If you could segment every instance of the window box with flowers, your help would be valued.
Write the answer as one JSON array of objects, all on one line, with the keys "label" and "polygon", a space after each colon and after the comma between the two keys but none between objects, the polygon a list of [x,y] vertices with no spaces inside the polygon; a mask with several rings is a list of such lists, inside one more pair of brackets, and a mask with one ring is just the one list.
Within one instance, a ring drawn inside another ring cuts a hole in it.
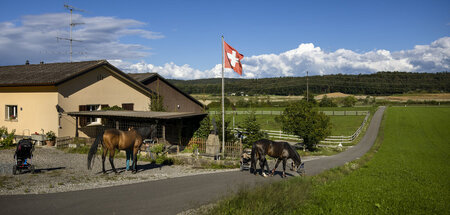
[{"label": "window box with flowers", "polygon": [[17,105],[6,105],[5,108],[5,120],[10,121],[17,121],[18,116]]}]

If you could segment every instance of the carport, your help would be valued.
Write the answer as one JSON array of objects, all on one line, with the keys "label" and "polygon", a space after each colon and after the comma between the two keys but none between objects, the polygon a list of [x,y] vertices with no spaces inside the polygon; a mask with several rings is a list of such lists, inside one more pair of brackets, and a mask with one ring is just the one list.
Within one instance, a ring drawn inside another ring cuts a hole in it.
[{"label": "carport", "polygon": [[[158,126],[158,140],[175,145],[184,145],[189,141],[195,131],[199,128],[200,122],[208,113],[178,112],[163,112],[141,111],[121,111],[101,110],[99,111],[86,111],[72,112],[66,113],[70,116],[75,117],[76,121],[75,137],[79,137],[81,132],[83,136],[91,137],[95,137],[106,129],[114,128],[121,130],[126,130],[130,127],[146,127],[155,124]],[[86,124],[88,118],[99,118],[102,120],[97,123]]]}]

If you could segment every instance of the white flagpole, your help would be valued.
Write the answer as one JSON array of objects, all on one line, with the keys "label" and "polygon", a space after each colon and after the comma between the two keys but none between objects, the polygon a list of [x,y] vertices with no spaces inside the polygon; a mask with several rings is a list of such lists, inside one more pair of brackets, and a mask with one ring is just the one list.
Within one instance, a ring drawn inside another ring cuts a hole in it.
[{"label": "white flagpole", "polygon": [[225,121],[224,116],[225,118],[224,98],[224,38],[222,34],[222,157],[224,160],[225,142]]}]

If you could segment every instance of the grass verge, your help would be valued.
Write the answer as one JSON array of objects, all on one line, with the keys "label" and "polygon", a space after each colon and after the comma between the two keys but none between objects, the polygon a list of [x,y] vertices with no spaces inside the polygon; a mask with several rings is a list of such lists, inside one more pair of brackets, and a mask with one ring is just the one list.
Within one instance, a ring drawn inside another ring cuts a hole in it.
[{"label": "grass verge", "polygon": [[393,107],[387,109],[376,143],[366,155],[341,167],[330,170],[313,177],[293,178],[265,186],[243,189],[236,194],[221,201],[207,213],[212,214],[449,214],[450,188],[450,169],[446,166],[450,161],[450,148],[448,144],[450,123],[450,108],[399,108]]}]

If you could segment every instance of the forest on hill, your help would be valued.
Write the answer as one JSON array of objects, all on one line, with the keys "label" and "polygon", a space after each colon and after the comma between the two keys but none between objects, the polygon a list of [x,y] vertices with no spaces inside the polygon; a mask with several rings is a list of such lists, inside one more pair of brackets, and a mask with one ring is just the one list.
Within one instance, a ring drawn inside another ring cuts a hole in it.
[{"label": "forest on hill", "polygon": [[[450,92],[450,72],[432,73],[387,72],[379,72],[372,74],[367,74],[351,75],[339,74],[319,76],[308,76],[309,91],[316,94],[335,92],[340,92],[348,94],[381,95],[387,95],[417,92]],[[225,79],[226,94],[234,93],[238,94],[242,92],[248,95],[303,95],[306,90],[306,77],[281,77],[277,78],[247,79]],[[190,94],[221,94],[221,78],[213,78],[211,79],[183,80],[168,80],[183,91]]]}]

